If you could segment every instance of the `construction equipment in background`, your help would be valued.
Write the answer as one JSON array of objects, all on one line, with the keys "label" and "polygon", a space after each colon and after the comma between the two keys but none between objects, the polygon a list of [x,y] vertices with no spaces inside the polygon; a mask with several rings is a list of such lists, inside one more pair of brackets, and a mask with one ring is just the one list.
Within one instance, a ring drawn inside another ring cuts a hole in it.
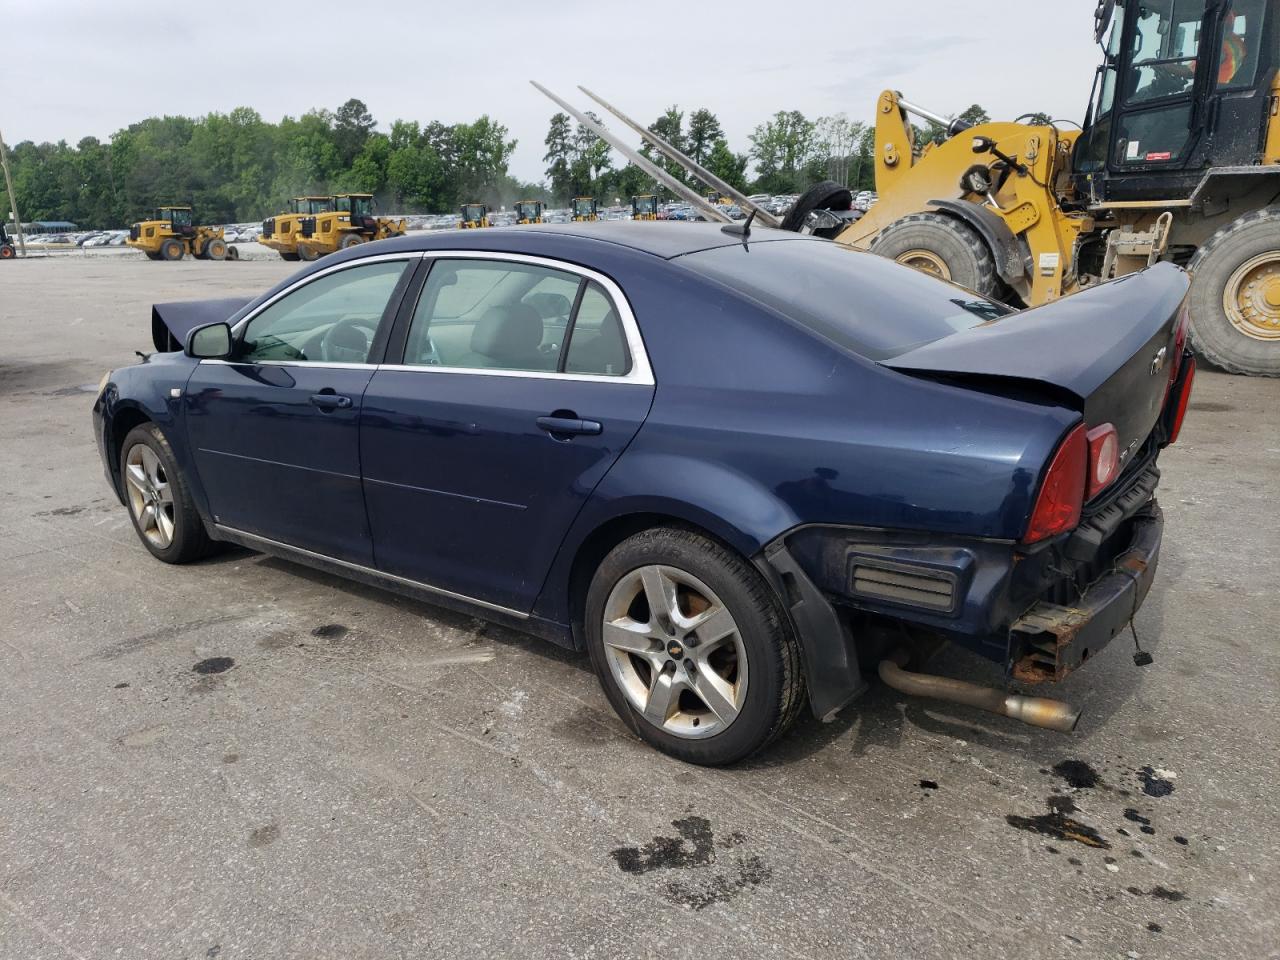
[{"label": "construction equipment in background", "polygon": [[[1093,33],[1103,53],[1081,131],[1022,120],[974,125],[919,108],[891,89],[882,92],[876,106],[875,178],[879,202],[862,216],[846,186],[829,180],[816,184],[798,199],[780,225],[887,256],[1017,306],[1036,306],[1165,259],[1187,267],[1193,276],[1189,299],[1191,344],[1204,359],[1231,372],[1280,377],[1280,3],[1275,0],[1217,0],[1211,3],[1175,3],[1170,0],[1100,0]],[[916,144],[909,115],[930,122],[943,130],[942,143]],[[659,151],[715,190],[725,188],[701,175],[697,165],[667,145]],[[642,132],[656,148],[661,138]]]},{"label": "construction equipment in background", "polygon": [[515,203],[516,220],[517,224],[539,224],[543,222],[544,205],[542,201],[536,200],[523,200]]},{"label": "construction equipment in background", "polygon": [[348,193],[333,196],[333,209],[301,218],[297,250],[300,260],[309,261],[341,249],[346,249],[359,243],[401,236],[407,231],[407,220],[376,216],[373,195],[366,193]]},{"label": "construction equipment in background", "polygon": [[593,221],[598,220],[598,209],[596,197],[574,197],[571,202],[572,219],[574,222]]},{"label": "construction equipment in background", "polygon": [[0,221],[0,259],[15,259],[17,252],[13,244],[8,237],[4,223]]},{"label": "construction equipment in background", "polygon": [[658,220],[658,199],[656,195],[637,195],[631,197],[631,220]]},{"label": "construction equipment in background", "polygon": [[140,250],[151,260],[179,261],[186,255],[210,260],[239,259],[236,247],[227,246],[222,227],[194,226],[192,208],[188,206],[164,206],[156,208],[152,219],[131,224],[127,245]]},{"label": "construction equipment in background", "polygon": [[460,229],[472,229],[490,227],[487,205],[480,203],[461,204],[460,211]]},{"label": "construction equipment in background", "polygon": [[333,197],[306,196],[292,198],[288,203],[288,208],[286,212],[267,219],[262,222],[262,230],[258,242],[276,251],[286,261],[295,261],[299,259],[298,240],[301,234],[301,222],[304,218],[333,210],[335,202]]}]

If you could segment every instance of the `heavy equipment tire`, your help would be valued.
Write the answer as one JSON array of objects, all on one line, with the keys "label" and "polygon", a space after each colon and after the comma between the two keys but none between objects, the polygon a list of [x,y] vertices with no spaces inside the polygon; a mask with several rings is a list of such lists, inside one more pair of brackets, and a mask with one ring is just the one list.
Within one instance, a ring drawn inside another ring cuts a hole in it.
[{"label": "heavy equipment tire", "polygon": [[853,194],[848,189],[833,181],[825,180],[815,184],[797,199],[782,221],[781,229],[798,232],[802,229],[809,214],[813,211],[822,209],[844,211],[852,209]]},{"label": "heavy equipment tire", "polygon": [[298,247],[298,258],[305,262],[312,262],[319,258],[319,254],[312,248],[299,244]]},{"label": "heavy equipment tire", "polygon": [[206,243],[203,251],[207,259],[218,261],[226,259],[227,255],[227,245],[224,239],[218,238],[213,238]]},{"label": "heavy equipment tire", "polygon": [[149,259],[154,261],[158,261],[162,259],[161,255],[157,252],[153,252],[143,251],[145,256]]},{"label": "heavy equipment tire", "polygon": [[159,252],[160,258],[166,261],[177,261],[182,259],[185,251],[182,243],[176,239],[168,238],[162,242]]},{"label": "heavy equipment tire", "polygon": [[0,245],[0,258],[5,260],[15,258],[16,254],[15,248],[9,244]]},{"label": "heavy equipment tire", "polygon": [[364,241],[358,234],[350,233],[343,236],[339,244],[339,249],[348,249]]},{"label": "heavy equipment tire", "polygon": [[190,490],[164,435],[154,423],[147,422],[136,427],[126,436],[121,448],[120,482],[135,530],[143,544],[153,556],[166,563],[179,564],[198,559],[212,552],[216,545],[209,537],[196,508]]},{"label": "heavy equipment tire", "polygon": [[985,297],[993,297],[1000,283],[992,253],[975,230],[958,220],[939,213],[920,213],[906,216],[890,224],[882,230],[871,245],[872,252],[965,287]]},{"label": "heavy equipment tire", "polygon": [[[759,750],[783,734],[794,721],[807,698],[798,641],[774,593],[757,570],[738,553],[711,538],[684,528],[654,527],[633,536],[612,549],[596,569],[586,596],[584,624],[591,661],[613,709],[638,736],[662,751],[687,762],[708,765],[731,764]],[[663,609],[654,611],[648,598],[657,595]]]},{"label": "heavy equipment tire", "polygon": [[288,252],[280,251],[279,254],[281,258],[287,261],[294,262],[298,261],[300,258],[297,252],[290,253]]},{"label": "heavy equipment tire", "polygon": [[240,256],[238,248],[234,246],[228,246],[226,252],[226,259],[234,262],[239,260]]},{"label": "heavy equipment tire", "polygon": [[1198,355],[1227,372],[1258,376],[1280,377],[1280,205],[1249,212],[1218,230],[1194,255],[1187,267],[1192,275],[1189,299],[1191,344]]}]

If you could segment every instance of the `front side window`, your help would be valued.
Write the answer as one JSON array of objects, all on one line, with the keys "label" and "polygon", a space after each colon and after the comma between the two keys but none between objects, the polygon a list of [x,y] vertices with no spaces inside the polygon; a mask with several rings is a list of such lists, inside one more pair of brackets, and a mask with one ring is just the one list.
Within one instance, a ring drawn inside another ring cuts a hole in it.
[{"label": "front side window", "polygon": [[245,329],[237,359],[249,363],[265,361],[350,363],[366,363],[380,322],[398,282],[409,264],[406,259],[365,264],[324,275],[287,294],[255,316]]}]

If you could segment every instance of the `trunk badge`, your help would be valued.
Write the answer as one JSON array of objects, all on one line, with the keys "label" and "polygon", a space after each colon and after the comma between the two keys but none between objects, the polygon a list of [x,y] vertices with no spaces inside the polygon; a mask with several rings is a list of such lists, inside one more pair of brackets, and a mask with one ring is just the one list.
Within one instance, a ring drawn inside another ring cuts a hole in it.
[{"label": "trunk badge", "polygon": [[1167,353],[1167,349],[1162,347],[1155,355],[1151,362],[1150,371],[1150,375],[1154,376],[1160,372],[1164,367]]}]

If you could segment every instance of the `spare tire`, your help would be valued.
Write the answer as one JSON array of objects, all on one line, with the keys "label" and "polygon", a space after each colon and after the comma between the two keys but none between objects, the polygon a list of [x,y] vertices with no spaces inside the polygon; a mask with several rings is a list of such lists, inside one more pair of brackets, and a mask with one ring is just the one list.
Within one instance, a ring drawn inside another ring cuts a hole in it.
[{"label": "spare tire", "polygon": [[798,232],[802,229],[809,214],[815,210],[828,210],[847,211],[852,209],[853,195],[849,189],[831,180],[824,180],[813,185],[795,202],[782,221],[781,229]]}]

